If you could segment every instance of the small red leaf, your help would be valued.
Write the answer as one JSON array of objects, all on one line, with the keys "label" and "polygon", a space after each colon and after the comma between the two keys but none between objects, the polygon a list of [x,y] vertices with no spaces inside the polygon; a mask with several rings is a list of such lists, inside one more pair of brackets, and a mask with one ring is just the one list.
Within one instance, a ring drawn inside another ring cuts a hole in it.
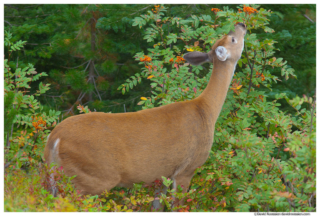
[{"label": "small red leaf", "polygon": [[187,202],[191,202],[193,200],[191,199],[187,199]]}]

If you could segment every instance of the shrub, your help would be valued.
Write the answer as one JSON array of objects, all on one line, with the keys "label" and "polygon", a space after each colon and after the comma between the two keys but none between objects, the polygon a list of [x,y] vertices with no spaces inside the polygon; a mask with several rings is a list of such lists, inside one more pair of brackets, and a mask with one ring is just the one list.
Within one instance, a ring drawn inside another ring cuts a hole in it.
[{"label": "shrub", "polygon": [[10,61],[14,53],[20,50],[26,42],[24,41],[12,42],[12,34],[9,32],[5,32],[5,47],[8,52],[7,59],[4,60],[4,113],[5,123],[4,130],[6,139],[5,152],[5,167],[11,166],[26,167],[37,162],[42,160],[41,158],[44,146],[44,142],[52,127],[54,127],[58,118],[60,111],[49,110],[49,113],[44,112],[43,106],[38,102],[37,97],[46,92],[49,88],[49,84],[39,83],[39,89],[32,93],[30,91],[30,86],[32,82],[36,82],[40,78],[48,75],[44,72],[38,73],[31,63],[26,65],[29,65],[23,68],[19,68],[18,59],[15,68],[14,66],[14,62]]}]

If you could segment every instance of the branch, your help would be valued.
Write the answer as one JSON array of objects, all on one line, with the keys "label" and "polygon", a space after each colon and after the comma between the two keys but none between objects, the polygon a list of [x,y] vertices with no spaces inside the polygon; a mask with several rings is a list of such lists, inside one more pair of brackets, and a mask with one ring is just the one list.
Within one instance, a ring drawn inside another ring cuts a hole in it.
[{"label": "branch", "polygon": [[268,125],[267,135],[266,133],[266,138],[270,137],[269,136],[270,126],[270,122]]},{"label": "branch", "polygon": [[312,193],[311,197],[310,195],[309,203],[309,207],[313,207],[311,203],[312,199],[314,195],[314,193]]},{"label": "branch", "polygon": [[101,98],[101,97],[98,90],[96,86],[95,80],[96,79],[92,78],[94,85],[95,88],[99,97],[100,101],[102,101]]},{"label": "branch", "polygon": [[26,43],[26,45],[43,45],[47,44],[51,46],[51,43],[44,43],[40,44],[34,43]]},{"label": "branch", "polygon": [[9,4],[7,4],[3,5],[14,9],[18,11],[18,8],[13,6]]},{"label": "branch", "polygon": [[303,16],[309,20],[310,22],[314,23],[314,21],[305,14]]},{"label": "branch", "polygon": [[70,112],[74,113],[72,111],[72,110],[74,106],[73,104],[70,109],[62,111],[65,112],[67,111],[66,115]]},{"label": "branch", "polygon": [[[290,183],[292,188],[290,188],[293,194],[295,194],[296,197],[297,195],[294,188],[293,189],[293,185],[290,181],[286,181],[285,176],[286,178],[285,174],[282,174],[282,170],[278,161],[277,159],[276,161],[278,166],[280,170],[282,177],[284,181],[284,185],[285,185],[287,192],[289,192],[288,186],[286,182]],[[287,200],[292,207],[295,208],[295,205],[288,197]]]},{"label": "branch", "polygon": [[248,90],[247,95],[248,96],[250,92],[252,84],[252,79],[254,66],[256,54],[256,49],[254,52],[254,56],[252,62],[253,60],[252,65],[250,64],[249,57],[248,55],[246,46],[244,44],[245,49],[246,57],[247,55],[248,64],[251,70],[250,81]]},{"label": "branch", "polygon": [[11,23],[5,20],[3,21],[7,23],[12,27],[13,25]]},{"label": "branch", "polygon": [[[131,14],[129,14],[129,16],[133,15],[139,12],[140,11],[144,10],[154,5],[150,5],[137,11]],[[116,23],[122,21],[120,20],[116,21],[108,24],[111,24]]]},{"label": "branch", "polygon": [[22,16],[5,16],[5,18],[36,18],[44,16],[49,16],[53,14],[45,14],[43,15],[38,15],[34,17]]},{"label": "branch", "polygon": [[[59,66],[63,68],[66,68],[66,69],[74,69],[79,67],[87,63],[88,61],[85,62],[78,66],[75,67],[65,67],[65,66]],[[90,61],[90,60],[89,60]]]},{"label": "branch", "polygon": [[80,29],[78,34],[75,38],[76,40],[77,38],[80,34],[82,30],[87,24],[91,19],[92,18],[88,19],[84,26]]},{"label": "branch", "polygon": [[16,10],[25,10],[25,8],[29,8],[36,7],[43,5],[43,4],[34,5],[22,8],[18,8],[13,6],[10,4],[5,4],[4,6],[10,7]]},{"label": "branch", "polygon": [[150,5],[137,11],[129,15],[130,16],[139,12],[140,11],[144,10],[154,5]]},{"label": "branch", "polygon": [[52,96],[44,94],[42,94],[42,96],[46,96],[54,98],[59,97],[59,98],[62,97],[63,94],[62,94],[59,96]]},{"label": "branch", "polygon": [[97,70],[95,66],[96,65],[92,65],[94,66],[94,70],[95,70],[98,76],[100,76],[100,75]]},{"label": "branch", "polygon": [[86,71],[89,65],[90,65],[91,59],[88,61],[88,63],[84,71]]},{"label": "branch", "polygon": [[255,168],[254,172],[250,181],[248,182],[251,183],[254,178],[255,178],[257,169]]},{"label": "branch", "polygon": [[135,100],[135,99],[140,97],[144,95],[146,93],[151,91],[147,91],[143,93],[143,94],[128,100],[124,101],[123,101],[120,103],[114,105],[106,106],[103,107],[109,107],[118,106],[127,102],[129,102]]}]

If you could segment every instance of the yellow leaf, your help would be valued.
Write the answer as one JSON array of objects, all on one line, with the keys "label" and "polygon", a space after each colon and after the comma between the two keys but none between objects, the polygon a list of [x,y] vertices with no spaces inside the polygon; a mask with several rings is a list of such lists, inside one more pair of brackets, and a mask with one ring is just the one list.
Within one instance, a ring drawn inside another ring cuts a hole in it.
[{"label": "yellow leaf", "polygon": [[154,77],[154,75],[151,75],[146,78],[149,79],[150,79]]},{"label": "yellow leaf", "polygon": [[241,88],[243,86],[241,85],[240,85],[236,87],[237,90]]},{"label": "yellow leaf", "polygon": [[195,51],[191,48],[187,48],[187,51],[191,52]]},{"label": "yellow leaf", "polygon": [[142,97],[139,99],[143,100],[147,100],[147,98],[146,97]]},{"label": "yellow leaf", "polygon": [[131,202],[133,205],[137,205],[137,203],[135,199],[134,200],[134,196],[131,196],[130,198]]}]

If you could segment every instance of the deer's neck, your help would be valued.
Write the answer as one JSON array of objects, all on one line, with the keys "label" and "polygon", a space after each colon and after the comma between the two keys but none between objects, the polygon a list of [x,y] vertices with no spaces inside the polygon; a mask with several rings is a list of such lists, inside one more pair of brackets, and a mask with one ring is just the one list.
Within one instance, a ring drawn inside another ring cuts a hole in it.
[{"label": "deer's neck", "polygon": [[214,66],[211,77],[208,84],[206,88],[199,97],[199,99],[203,101],[204,103],[208,105],[208,109],[207,111],[213,114],[212,117],[213,122],[215,123],[220,113],[222,107],[225,101],[225,100],[231,80],[233,76],[236,64],[237,63],[227,62],[220,62],[219,60],[215,60],[214,62]]}]

